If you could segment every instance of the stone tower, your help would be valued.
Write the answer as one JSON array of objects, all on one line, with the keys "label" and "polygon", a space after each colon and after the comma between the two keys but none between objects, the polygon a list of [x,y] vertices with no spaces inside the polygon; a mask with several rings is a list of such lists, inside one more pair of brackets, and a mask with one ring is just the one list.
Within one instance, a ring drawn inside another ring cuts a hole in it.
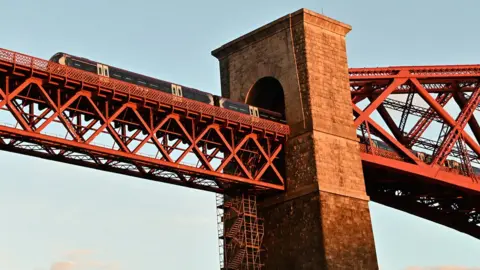
[{"label": "stone tower", "polygon": [[345,35],[351,30],[350,26],[306,9],[301,9],[230,42],[211,53],[220,61],[222,95],[231,99],[283,113],[291,130],[285,151],[286,177],[286,192],[272,197],[260,198],[259,212],[265,219],[265,231],[264,246],[267,252],[263,261],[268,269],[378,269],[374,240],[363,174],[359,148],[353,121],[349,82]]}]

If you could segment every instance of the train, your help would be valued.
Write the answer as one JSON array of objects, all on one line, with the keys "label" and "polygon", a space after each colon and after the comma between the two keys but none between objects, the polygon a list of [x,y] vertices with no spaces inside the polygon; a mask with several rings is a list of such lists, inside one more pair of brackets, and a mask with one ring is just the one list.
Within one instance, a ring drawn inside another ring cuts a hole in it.
[{"label": "train", "polygon": [[[418,158],[422,161],[428,164],[432,162],[432,155],[428,154],[424,152],[418,151],[411,149],[410,151]],[[462,167],[460,163],[454,160],[449,159],[445,159],[445,164],[442,165],[450,169],[459,171],[460,172],[462,171]],[[375,147],[383,150],[392,152],[396,152],[394,149],[384,142],[379,140],[373,139],[372,138],[372,142]],[[475,175],[480,175],[480,168],[473,166],[472,165],[472,169]],[[357,134],[357,138],[359,138],[361,143],[365,144],[365,141],[362,136],[361,136]]]},{"label": "train", "polygon": [[84,58],[61,52],[57,52],[51,57],[49,61],[71,67],[102,76],[153,89],[166,93],[189,99],[241,113],[250,115],[253,117],[264,119],[279,123],[286,124],[285,114],[265,109],[239,102],[237,102],[196,89],[139,74],[116,67]]},{"label": "train", "polygon": [[[281,123],[286,125],[286,121],[284,113],[280,113],[234,101],[199,90],[194,88],[181,85],[139,74],[85,58],[61,52],[57,52],[51,57],[49,61],[106,77],[115,79],[140,86],[158,90],[162,92],[189,99],[241,113],[250,115],[254,117]],[[427,163],[431,162],[432,156],[427,153],[411,150],[420,160]],[[380,149],[388,151],[395,152],[389,145],[382,141],[372,139],[373,144]],[[448,168],[461,171],[461,164],[454,160],[447,159],[444,165]],[[476,175],[480,175],[480,168],[471,166]],[[365,143],[362,137],[358,135],[361,143]]]}]

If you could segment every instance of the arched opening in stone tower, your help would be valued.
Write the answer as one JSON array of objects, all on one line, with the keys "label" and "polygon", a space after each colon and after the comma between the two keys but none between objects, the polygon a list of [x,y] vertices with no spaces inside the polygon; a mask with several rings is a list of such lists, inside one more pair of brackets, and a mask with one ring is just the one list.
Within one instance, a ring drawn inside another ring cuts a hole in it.
[{"label": "arched opening in stone tower", "polygon": [[285,117],[285,110],[284,91],[282,86],[278,80],[273,77],[263,77],[257,81],[249,91],[246,98],[246,103],[250,105],[262,108],[282,114],[283,117]]},{"label": "arched opening in stone tower", "polygon": [[[256,82],[251,88],[247,94],[245,101],[246,104],[278,113],[278,115],[281,119],[286,120],[284,90],[280,82],[275,77],[263,77]],[[279,173],[284,180],[285,178],[285,156],[284,151],[281,151],[272,162],[276,170],[269,166],[261,177],[262,181],[269,182],[276,184],[281,184],[274,181],[278,178]],[[280,145],[275,142],[270,145],[272,152]],[[267,161],[263,159],[258,161],[260,163],[265,164]],[[252,149],[256,149],[252,142],[248,142],[252,144]]]}]

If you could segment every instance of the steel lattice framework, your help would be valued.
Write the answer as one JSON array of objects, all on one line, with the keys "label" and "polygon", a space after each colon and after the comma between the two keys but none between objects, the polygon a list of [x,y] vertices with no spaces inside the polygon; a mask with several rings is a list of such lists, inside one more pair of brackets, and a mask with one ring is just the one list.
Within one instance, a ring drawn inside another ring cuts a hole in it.
[{"label": "steel lattice framework", "polygon": [[[242,188],[255,189],[284,190],[284,179],[281,162],[283,146],[289,132],[288,126],[172,95],[155,90],[127,83],[0,48],[0,108],[13,122],[0,124],[0,149],[58,161],[180,185],[222,193],[229,190]],[[62,132],[61,136],[54,136],[47,132]]]},{"label": "steel lattice framework", "polygon": [[[289,134],[289,126],[257,118],[104,77],[7,50],[0,49],[0,114],[0,121],[10,117],[11,123],[0,123],[0,149],[62,162],[220,193],[236,192],[240,189],[281,191],[285,189],[283,148]],[[367,191],[372,200],[439,223],[480,239],[480,170],[476,164],[480,164],[480,127],[476,117],[480,102],[480,65],[465,66],[435,66],[350,69],[350,77],[354,123],[358,133]],[[263,234],[261,222],[242,219],[234,222],[225,239],[231,241],[241,239],[233,233],[248,232],[250,236]],[[235,257],[226,256],[233,265],[255,259],[262,243],[256,243],[250,253],[234,248],[235,254],[247,254],[242,262]],[[60,137],[50,133],[64,132]],[[249,226],[240,227],[240,222]],[[456,108],[458,115],[453,115]]]},{"label": "steel lattice framework", "polygon": [[361,145],[361,153],[368,193],[372,200],[442,224],[471,235],[480,239],[480,171],[474,163],[479,163],[480,147],[480,127],[475,115],[480,103],[480,65],[462,66],[414,66],[375,68],[349,68],[354,122]]}]

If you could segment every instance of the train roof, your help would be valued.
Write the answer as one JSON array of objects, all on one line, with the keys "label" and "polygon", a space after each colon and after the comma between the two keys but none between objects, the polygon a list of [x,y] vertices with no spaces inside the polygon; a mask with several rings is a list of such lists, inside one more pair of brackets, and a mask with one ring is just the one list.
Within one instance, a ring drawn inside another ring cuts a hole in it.
[{"label": "train roof", "polygon": [[[130,73],[141,78],[161,81],[166,83],[173,84],[172,82],[167,81],[140,74],[135,72],[123,69],[118,67],[95,61],[88,59],[89,58],[79,57],[74,55],[61,52],[59,52],[54,55],[61,54],[74,58],[76,58],[94,65],[99,64],[106,65],[106,66],[114,68],[121,71]],[[186,85],[182,85],[180,86],[186,87],[194,91],[201,92],[206,94],[213,95],[213,94],[191,87],[185,86]]]},{"label": "train roof", "polygon": [[62,52],[58,52],[56,53],[50,57],[49,61],[50,59],[50,61],[55,57],[59,55],[64,55],[66,54]]}]

